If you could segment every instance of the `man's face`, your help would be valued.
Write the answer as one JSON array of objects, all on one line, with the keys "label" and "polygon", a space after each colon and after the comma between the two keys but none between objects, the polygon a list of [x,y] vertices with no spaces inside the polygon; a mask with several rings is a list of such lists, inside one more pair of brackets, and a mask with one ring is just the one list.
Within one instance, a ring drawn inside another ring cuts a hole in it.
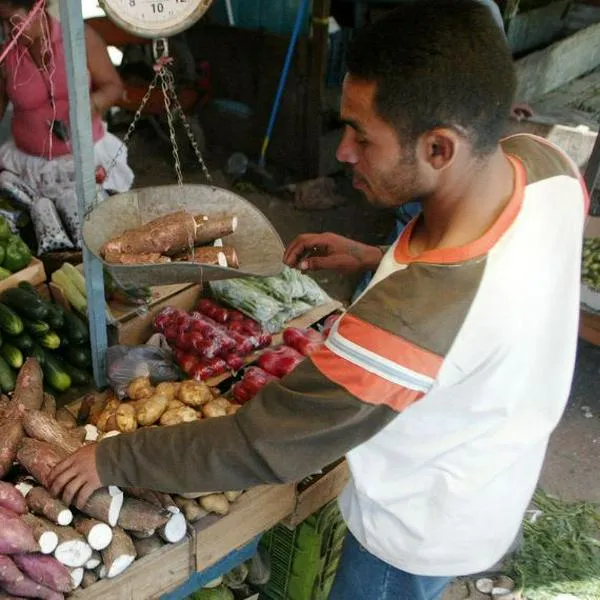
[{"label": "man's face", "polygon": [[[21,25],[28,18],[28,13],[25,9],[14,7],[10,2],[0,2],[0,19],[5,37],[12,37],[19,30]],[[32,20],[22,33],[20,40],[24,45],[39,36],[41,32],[39,19],[39,15]]]},{"label": "man's face", "polygon": [[365,193],[368,201],[375,205],[386,207],[396,207],[419,198],[424,190],[419,181],[419,167],[414,145],[403,147],[394,129],[377,115],[374,102],[376,87],[375,82],[366,82],[347,76],[344,82],[341,106],[341,118],[346,124],[344,135],[336,154],[338,160],[351,166],[353,170],[353,186]]}]

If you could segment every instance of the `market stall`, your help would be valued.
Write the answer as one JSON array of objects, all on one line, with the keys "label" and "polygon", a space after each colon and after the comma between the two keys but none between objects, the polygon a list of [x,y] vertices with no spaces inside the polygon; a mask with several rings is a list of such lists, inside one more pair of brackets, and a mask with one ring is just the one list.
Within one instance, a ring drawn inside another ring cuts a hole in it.
[{"label": "market stall", "polygon": [[[60,4],[69,79],[71,129],[83,239],[82,264],[67,262],[49,274],[17,234],[18,228],[6,219],[23,207],[11,205],[0,223],[0,245],[6,272],[0,286],[0,389],[0,438],[3,442],[0,465],[0,550],[2,557],[0,588],[10,594],[44,598],[77,597],[184,598],[256,555],[260,537],[280,522],[293,528],[337,496],[349,477],[344,460],[339,461],[302,482],[221,493],[174,496],[138,489],[107,488],[96,492],[84,506],[67,506],[49,494],[48,476],[53,465],[88,442],[146,427],[161,427],[233,414],[271,380],[285,376],[322,343],[342,307],[308,277],[281,265],[282,242],[265,217],[241,197],[210,185],[184,187],[179,169],[178,185],[119,194],[100,202],[93,159],[89,96],[80,5],[64,0]],[[107,14],[122,26],[148,37],[167,36],[200,18],[211,2],[201,0],[182,4],[158,2],[153,17],[118,2],[106,2]],[[167,100],[170,96],[167,42],[156,42],[157,74]]]}]

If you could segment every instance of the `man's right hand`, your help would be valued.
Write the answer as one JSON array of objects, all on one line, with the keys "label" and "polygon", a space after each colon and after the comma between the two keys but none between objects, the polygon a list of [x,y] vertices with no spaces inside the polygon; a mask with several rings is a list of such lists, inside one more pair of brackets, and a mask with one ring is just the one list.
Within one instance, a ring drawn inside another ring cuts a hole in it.
[{"label": "man's right hand", "polygon": [[383,256],[383,251],[378,247],[366,245],[333,233],[320,233],[318,234],[304,234],[297,237],[287,248],[284,255],[284,261],[288,266],[305,271],[328,269],[336,270],[340,272],[349,273],[376,270]]}]

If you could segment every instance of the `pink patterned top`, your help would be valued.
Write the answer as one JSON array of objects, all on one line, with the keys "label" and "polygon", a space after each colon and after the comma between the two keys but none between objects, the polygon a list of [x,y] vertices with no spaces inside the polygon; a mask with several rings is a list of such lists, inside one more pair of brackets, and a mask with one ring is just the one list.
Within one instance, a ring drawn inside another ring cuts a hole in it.
[{"label": "pink patterned top", "polygon": [[[27,154],[51,159],[72,153],[72,145],[68,142],[62,141],[50,132],[50,123],[54,120],[59,120],[69,125],[69,111],[68,90],[64,44],[60,23],[48,16],[50,28],[53,57],[53,65],[42,71],[22,44],[16,44],[6,57],[1,65],[6,83],[6,93],[13,106],[12,133],[14,141],[18,149]],[[104,136],[104,126],[99,115],[93,117],[92,130],[94,143]],[[55,110],[50,100],[54,98]]]}]

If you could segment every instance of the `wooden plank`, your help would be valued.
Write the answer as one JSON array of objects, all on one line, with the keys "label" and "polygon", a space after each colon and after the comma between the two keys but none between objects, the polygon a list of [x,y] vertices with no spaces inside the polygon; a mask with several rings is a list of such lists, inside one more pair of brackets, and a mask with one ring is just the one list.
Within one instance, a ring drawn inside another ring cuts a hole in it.
[{"label": "wooden plank", "polygon": [[0,282],[0,293],[7,289],[18,286],[19,283],[25,281],[31,283],[34,287],[46,281],[46,276],[43,264],[41,261],[34,257],[33,257],[29,265],[23,269],[14,273]]},{"label": "wooden plank", "polygon": [[121,575],[113,579],[105,579],[84,590],[79,590],[68,597],[73,599],[84,600],[126,599],[131,600],[150,600],[155,599],[183,584],[193,573],[193,566],[190,560],[192,555],[190,537],[175,545],[170,544],[137,561]]},{"label": "wooden plank", "polygon": [[298,492],[294,512],[284,522],[285,525],[291,528],[295,527],[311,515],[334,499],[338,497],[345,487],[349,479],[350,474],[347,462],[343,460],[332,469],[326,472],[304,490]]},{"label": "wooden plank", "polygon": [[600,64],[600,22],[557,42],[542,50],[531,54],[516,61],[517,76],[519,80],[516,97],[519,101],[532,102],[549,92],[590,71]]},{"label": "wooden plank", "polygon": [[595,314],[582,309],[580,313],[580,319],[579,334],[581,338],[595,345],[600,346],[600,314]]},{"label": "wooden plank", "polygon": [[195,561],[197,571],[205,570],[219,561],[232,551],[248,543],[258,535],[270,529],[294,511],[296,501],[294,484],[271,486],[259,486],[248,491],[237,502],[232,505],[231,511],[227,516],[219,518],[214,517],[205,518],[194,527],[195,533],[193,542],[196,556]]}]

